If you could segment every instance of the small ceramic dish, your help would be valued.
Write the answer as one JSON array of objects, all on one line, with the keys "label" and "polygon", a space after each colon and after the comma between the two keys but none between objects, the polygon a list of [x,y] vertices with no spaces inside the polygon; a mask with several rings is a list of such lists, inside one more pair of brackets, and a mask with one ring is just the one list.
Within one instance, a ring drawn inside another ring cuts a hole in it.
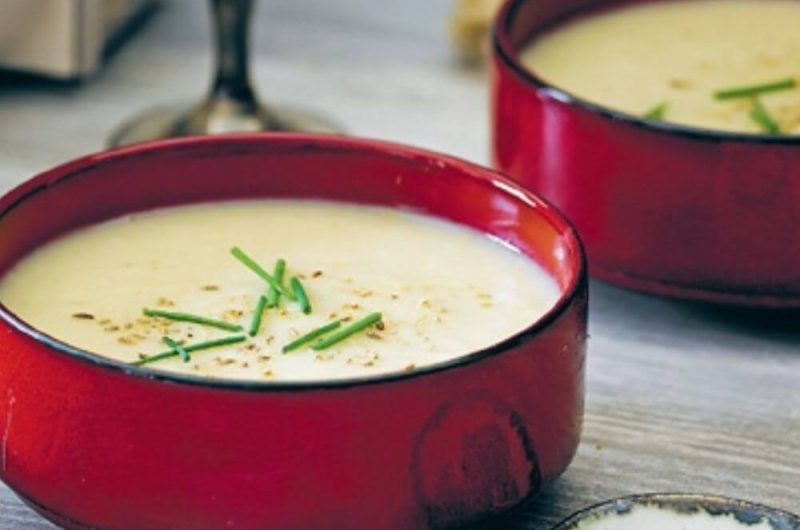
[{"label": "small ceramic dish", "polygon": [[0,273],[37,245],[72,229],[136,211],[170,205],[260,197],[314,198],[412,209],[469,226],[511,244],[546,269],[561,287],[563,296],[549,312],[520,333],[482,351],[416,371],[346,380],[300,383],[219,380],[146,370],[76,349],[38,331],[0,305],[0,478],[49,519],[71,529],[142,530],[380,529],[449,528],[511,508],[559,476],[569,464],[579,442],[583,410],[587,285],[582,248],[572,228],[554,208],[492,171],[445,156],[381,142],[334,137],[295,135],[247,135],[167,141],[90,156],[41,174],[0,199]]},{"label": "small ceramic dish", "polygon": [[616,4],[630,4],[631,0],[509,0],[494,23],[491,95],[494,165],[552,202],[573,221],[586,244],[591,273],[602,280],[651,293],[737,305],[781,307],[800,307],[800,247],[792,231],[800,222],[800,137],[717,132],[647,120],[586,102],[543,81],[521,63],[519,53],[537,34],[564,18],[581,13],[583,9],[611,8]]},{"label": "small ceramic dish", "polygon": [[671,493],[667,494],[645,494],[612,500],[581,510],[555,526],[552,530],[641,530],[645,529],[674,530],[800,530],[800,516],[777,509],[745,501],[710,495]]}]

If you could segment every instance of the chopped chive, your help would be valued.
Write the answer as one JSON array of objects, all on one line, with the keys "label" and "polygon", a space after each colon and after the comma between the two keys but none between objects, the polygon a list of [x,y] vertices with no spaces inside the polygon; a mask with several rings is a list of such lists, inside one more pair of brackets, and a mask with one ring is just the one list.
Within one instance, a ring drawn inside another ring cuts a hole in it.
[{"label": "chopped chive", "polygon": [[714,97],[718,100],[724,100],[748,97],[753,97],[767,93],[792,89],[796,87],[798,82],[793,78],[787,78],[781,80],[754,85],[730,88],[720,90],[714,93]]},{"label": "chopped chive", "polygon": [[764,131],[770,134],[780,134],[780,128],[778,124],[771,116],[762,104],[759,99],[755,98],[753,100],[753,107],[750,112],[750,117],[761,126]]},{"label": "chopped chive", "polygon": [[180,355],[181,359],[184,363],[190,362],[191,358],[189,352],[179,343],[167,336],[162,337],[162,341],[174,351]]},{"label": "chopped chive", "polygon": [[292,342],[284,346],[282,350],[284,354],[293,351],[318,338],[338,328],[341,324],[341,320],[338,320],[315,329],[308,333],[298,338]]},{"label": "chopped chive", "polygon": [[[273,277],[279,284],[283,284],[286,262],[284,259],[278,259],[275,265],[273,273]],[[272,308],[276,307],[279,301],[280,295],[279,291],[270,286],[267,296],[267,307]]]},{"label": "chopped chive", "polygon": [[263,295],[260,296],[257,304],[255,310],[250,326],[249,331],[249,335],[254,338],[257,335],[261,325],[264,311],[267,305],[267,297]]},{"label": "chopped chive", "polygon": [[296,297],[280,283],[268,273],[256,262],[246,254],[239,247],[233,247],[231,250],[231,254],[244,265],[266,282],[269,286],[273,288],[288,299],[294,301]]},{"label": "chopped chive", "polygon": [[650,120],[657,121],[663,121],[663,120],[668,109],[668,102],[662,102],[647,111],[643,114],[643,118]]},{"label": "chopped chive", "polygon": [[235,332],[242,331],[242,327],[228,322],[205,317],[188,313],[164,311],[153,309],[143,309],[143,315],[150,317],[158,317],[181,322],[188,322],[221,329],[228,331]]},{"label": "chopped chive", "polygon": [[[190,353],[233,344],[245,341],[247,337],[244,335],[236,335],[216,340],[189,345],[183,347],[186,352]],[[140,366],[179,355],[179,354],[174,348],[169,351],[164,352],[140,359],[129,364]]]},{"label": "chopped chive", "polygon": [[311,305],[306,292],[300,280],[296,277],[292,277],[290,281],[290,285],[297,299],[301,309],[304,314],[310,314],[312,309]]},{"label": "chopped chive", "polygon": [[382,314],[378,312],[370,314],[358,321],[331,334],[317,342],[312,347],[313,350],[318,351],[326,349],[348,338],[354,334],[364,330],[382,320]]}]

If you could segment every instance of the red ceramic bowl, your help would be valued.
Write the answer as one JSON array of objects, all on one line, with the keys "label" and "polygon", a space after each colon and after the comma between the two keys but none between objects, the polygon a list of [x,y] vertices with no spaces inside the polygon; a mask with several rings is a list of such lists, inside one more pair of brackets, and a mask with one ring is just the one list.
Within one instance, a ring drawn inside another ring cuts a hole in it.
[{"label": "red ceramic bowl", "polygon": [[800,242],[793,234],[800,221],[800,140],[796,137],[769,137],[708,131],[643,120],[588,103],[543,82],[521,65],[518,52],[544,28],[585,8],[609,7],[632,0],[512,0],[505,5],[495,23],[493,41],[492,96],[494,165],[555,204],[573,221],[586,244],[592,274],[610,282],[652,293],[726,303],[800,308]]},{"label": "red ceramic bowl", "polygon": [[328,383],[254,383],[211,380],[137,368],[75,349],[37,331],[0,306],[0,475],[19,495],[47,517],[67,527],[117,530],[322,529],[372,530],[451,527],[509,509],[557,477],[568,466],[579,440],[582,415],[587,289],[581,245],[567,222],[549,205],[489,170],[447,157],[385,143],[321,136],[251,136],[168,141],[87,157],[36,177],[0,200],[0,271],[46,240],[71,229],[138,210],[190,202],[259,197],[306,197],[411,208],[479,229],[512,244],[548,270],[564,293],[552,311],[523,331],[492,348],[412,373]]}]

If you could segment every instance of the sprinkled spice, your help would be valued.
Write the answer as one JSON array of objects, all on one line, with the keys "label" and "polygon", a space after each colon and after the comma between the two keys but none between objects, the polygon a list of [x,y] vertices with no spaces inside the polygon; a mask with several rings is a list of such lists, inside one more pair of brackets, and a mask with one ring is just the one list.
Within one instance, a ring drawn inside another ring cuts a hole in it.
[{"label": "sprinkled spice", "polygon": [[163,297],[160,297],[157,301],[156,305],[160,307],[174,307],[175,305],[174,301],[171,300]]},{"label": "sprinkled spice", "polygon": [[143,314],[149,317],[154,317],[163,318],[176,321],[193,323],[225,330],[233,332],[237,332],[242,330],[241,326],[222,321],[188,313],[176,312],[172,312],[150,309],[144,309]]},{"label": "sprinkled spice", "polygon": [[285,354],[295,350],[326,334],[335,330],[341,326],[341,321],[335,321],[315,329],[308,333],[291,342],[282,348],[282,352]]},{"label": "sprinkled spice", "polygon": [[683,79],[672,79],[668,82],[670,87],[678,90],[684,90],[692,88],[692,83],[690,81]]},{"label": "sprinkled spice", "polygon": [[95,316],[89,313],[81,312],[72,315],[73,318],[81,320],[94,320]]},{"label": "sprinkled spice", "polygon": [[[131,333],[116,339],[123,344],[135,344],[146,339],[154,332],[164,335],[160,339],[171,349],[154,355],[139,354],[139,359],[130,364],[140,366],[178,356],[185,364],[192,361],[191,353],[241,343],[246,343],[236,349],[235,358],[218,356],[212,361],[219,366],[235,365],[250,369],[251,362],[264,363],[271,361],[271,355],[260,355],[261,349],[256,343],[247,342],[247,336],[256,337],[260,331],[266,309],[270,307],[277,307],[281,297],[297,302],[303,313],[310,314],[313,309],[301,278],[319,278],[324,275],[322,270],[316,270],[306,276],[299,273],[289,279],[288,285],[284,285],[287,265],[285,259],[276,260],[272,276],[238,247],[234,247],[229,251],[240,262],[268,284],[268,291],[258,298],[249,326],[245,328],[235,322],[245,314],[241,309],[228,309],[222,312],[222,320],[190,313],[144,308],[143,315],[148,318],[139,318],[122,326]],[[281,349],[285,354],[307,345],[317,352],[314,358],[318,361],[329,361],[335,358],[334,354],[323,351],[363,331],[368,338],[381,341],[385,338],[380,332],[386,329],[381,314],[376,312],[357,320],[351,314],[331,322],[302,335],[293,327],[288,333],[295,338]],[[236,332],[246,329],[247,333],[188,345],[169,336],[178,333],[187,341],[193,337],[192,332],[173,327],[169,321],[191,323]],[[365,357],[347,358],[348,365],[357,362],[367,367],[373,366],[381,359],[377,353],[371,352]],[[358,301],[345,302],[340,308],[348,314],[362,308]],[[374,295],[373,290],[350,287],[352,293],[361,298],[368,298]],[[163,308],[176,306],[173,300],[160,296],[155,305]],[[102,324],[107,331],[119,331],[121,326],[113,325],[110,319],[103,319]],[[275,314],[293,319],[296,315],[284,308],[278,308]],[[89,313],[77,313],[72,316],[79,319],[94,320],[95,316]],[[230,296],[227,302],[239,305],[246,296]],[[220,291],[219,285],[208,284],[200,287],[204,291]],[[264,339],[267,345],[274,343],[275,337],[271,335]],[[263,371],[264,377],[275,377],[272,370]],[[430,300],[422,300],[421,306],[432,307]],[[200,365],[192,364],[194,371],[200,371]],[[344,283],[353,283],[353,278],[346,278]],[[400,295],[392,294],[392,299],[398,299]],[[337,313],[333,311],[331,318],[336,317]],[[344,322],[353,322],[345,327]]]},{"label": "sprinkled spice", "polygon": [[375,366],[378,361],[380,360],[380,356],[377,353],[373,352],[369,354],[368,358],[363,364],[363,366],[367,367],[371,367]]},{"label": "sprinkled spice", "polygon": [[231,365],[236,363],[236,360],[231,358],[225,358],[217,357],[213,360],[219,365],[222,366],[226,366]]},{"label": "sprinkled spice", "polygon": [[[184,346],[185,350],[190,353],[229,345],[245,341],[246,335],[236,335],[215,340],[199,343],[192,345]],[[164,352],[140,359],[131,363],[132,365],[140,366],[180,355],[174,350]]]},{"label": "sprinkled spice", "polygon": [[191,358],[189,352],[179,343],[169,337],[165,336],[161,339],[164,343],[180,356],[181,360],[185,363],[190,362]]},{"label": "sprinkled spice", "polygon": [[382,320],[382,314],[378,312],[370,314],[358,321],[346,327],[333,332],[313,345],[312,349],[318,351],[326,349],[350,337],[355,334],[372,326]]},{"label": "sprinkled spice", "polygon": [[226,321],[236,321],[244,315],[244,311],[237,309],[228,309],[222,312],[222,319]]}]

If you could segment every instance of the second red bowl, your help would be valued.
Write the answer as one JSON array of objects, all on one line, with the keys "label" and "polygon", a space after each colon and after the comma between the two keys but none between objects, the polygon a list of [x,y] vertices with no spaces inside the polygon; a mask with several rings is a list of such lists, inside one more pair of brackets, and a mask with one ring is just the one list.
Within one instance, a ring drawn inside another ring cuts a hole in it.
[{"label": "second red bowl", "polygon": [[800,245],[794,234],[800,220],[800,138],[794,137],[769,137],[702,130],[640,119],[583,101],[543,81],[522,65],[518,54],[539,32],[585,8],[611,7],[631,0],[512,0],[503,7],[494,27],[492,85],[494,165],[554,203],[574,222],[586,244],[592,274],[607,281],[651,293],[723,303],[780,307],[800,307]]}]

